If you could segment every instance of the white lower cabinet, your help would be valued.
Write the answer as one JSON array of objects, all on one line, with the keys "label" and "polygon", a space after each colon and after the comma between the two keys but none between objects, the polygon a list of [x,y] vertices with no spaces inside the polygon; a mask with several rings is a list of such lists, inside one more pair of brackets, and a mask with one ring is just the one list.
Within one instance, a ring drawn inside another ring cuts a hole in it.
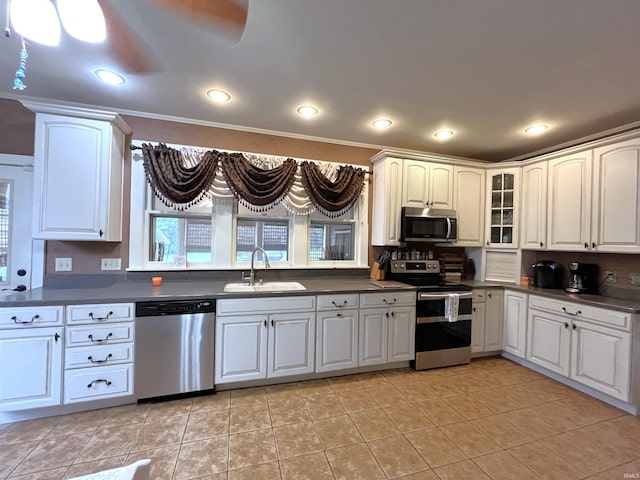
[{"label": "white lower cabinet", "polygon": [[359,317],[358,365],[374,365],[387,363],[388,337],[388,308],[378,308],[376,309],[364,309],[360,311]]},{"label": "white lower cabinet", "polygon": [[63,357],[62,326],[53,328],[33,328],[0,330],[0,411],[9,411],[61,405],[62,361]]},{"label": "white lower cabinet", "polygon": [[499,351],[502,349],[503,339],[503,304],[504,294],[501,289],[473,289],[471,348],[471,353],[479,353]]},{"label": "white lower cabinet", "polygon": [[527,319],[527,294],[521,292],[511,291],[505,291],[504,308],[504,319],[503,326],[504,330],[503,337],[503,350],[521,358],[525,358],[526,347]]},{"label": "white lower cabinet", "polygon": [[358,310],[343,310],[339,311],[318,312],[317,317],[317,334],[315,371],[322,372],[352,368],[358,366]]},{"label": "white lower cabinet", "polygon": [[133,395],[134,387],[134,305],[130,303],[112,304],[70,305],[66,309],[66,339],[64,375],[63,402],[69,404]]},{"label": "white lower cabinet", "polygon": [[279,297],[219,300],[217,304],[215,360],[215,383],[219,384],[288,376],[313,372],[315,353],[315,297],[305,296],[303,297]]},{"label": "white lower cabinet", "polygon": [[569,302],[565,302],[536,296],[530,296],[528,318],[527,360],[623,401],[630,401],[631,361],[631,350],[632,342],[631,325],[632,315],[627,313]]}]

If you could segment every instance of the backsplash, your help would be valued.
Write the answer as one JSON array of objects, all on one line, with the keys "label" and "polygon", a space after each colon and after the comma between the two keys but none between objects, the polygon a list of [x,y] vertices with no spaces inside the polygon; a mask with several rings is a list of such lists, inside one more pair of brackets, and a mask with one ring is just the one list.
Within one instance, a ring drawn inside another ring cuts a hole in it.
[{"label": "backsplash", "polygon": [[[640,255],[633,254],[596,253],[582,252],[530,251],[522,250],[522,270],[525,275],[531,275],[531,265],[540,260],[549,260],[561,264],[564,268],[564,282],[568,280],[569,274],[568,263],[573,262],[579,262],[597,264],[599,268],[598,282],[600,286],[599,291],[601,295],[610,296],[619,298],[640,299],[640,286],[630,284],[630,274],[635,273],[640,273]],[[616,272],[617,279],[616,283],[604,282],[607,271]]]}]

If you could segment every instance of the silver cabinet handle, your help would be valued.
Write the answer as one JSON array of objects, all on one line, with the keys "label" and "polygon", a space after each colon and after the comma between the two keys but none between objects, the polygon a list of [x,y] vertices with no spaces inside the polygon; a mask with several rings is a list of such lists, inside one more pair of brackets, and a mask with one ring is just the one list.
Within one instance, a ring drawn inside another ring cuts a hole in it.
[{"label": "silver cabinet handle", "polygon": [[113,383],[111,381],[104,379],[95,379],[97,380],[92,380],[87,386],[87,388],[91,388],[96,384],[100,383],[104,383],[108,386],[109,386]]},{"label": "silver cabinet handle", "polygon": [[392,305],[396,303],[397,301],[397,300],[395,297],[392,302],[388,302],[387,299],[383,299],[383,302],[388,305]]},{"label": "silver cabinet handle", "polygon": [[11,319],[12,320],[17,324],[30,324],[34,322],[36,320],[40,318],[40,316],[36,314],[36,315],[33,316],[30,321],[24,321],[18,320],[17,316],[12,316]]},{"label": "silver cabinet handle", "polygon": [[582,314],[581,310],[578,310],[574,313],[569,312],[565,307],[562,307],[563,312],[566,314],[573,316],[577,316],[581,314]]},{"label": "silver cabinet handle", "polygon": [[334,306],[338,308],[342,308],[348,304],[347,300],[344,300],[342,305],[339,305],[334,301],[331,302]]},{"label": "silver cabinet handle", "polygon": [[89,313],[89,317],[93,320],[97,321],[101,321],[109,319],[112,314],[113,316],[113,312],[111,311],[104,317],[95,317],[92,312]]},{"label": "silver cabinet handle", "polygon": [[109,340],[113,335],[114,334],[110,332],[104,339],[94,339],[93,335],[91,334],[88,335],[89,340],[95,343],[103,343]]},{"label": "silver cabinet handle", "polygon": [[109,359],[111,359],[113,355],[110,352],[105,358],[104,360],[94,360],[92,356],[88,356],[88,359],[91,363],[98,364],[106,363]]}]

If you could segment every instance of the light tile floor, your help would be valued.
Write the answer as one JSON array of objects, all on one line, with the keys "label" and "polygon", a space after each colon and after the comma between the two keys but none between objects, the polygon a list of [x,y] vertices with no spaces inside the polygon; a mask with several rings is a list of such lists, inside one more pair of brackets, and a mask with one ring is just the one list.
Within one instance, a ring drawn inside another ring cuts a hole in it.
[{"label": "light tile floor", "polygon": [[474,360],[470,365],[418,372],[404,369],[216,393],[210,396],[152,404],[133,405],[73,414],[0,426],[0,477],[28,480],[60,480],[119,466],[144,458],[151,458],[153,480],[320,479],[375,479],[398,478],[418,480],[481,479],[613,479],[640,478],[640,419],[628,414],[502,358]]}]

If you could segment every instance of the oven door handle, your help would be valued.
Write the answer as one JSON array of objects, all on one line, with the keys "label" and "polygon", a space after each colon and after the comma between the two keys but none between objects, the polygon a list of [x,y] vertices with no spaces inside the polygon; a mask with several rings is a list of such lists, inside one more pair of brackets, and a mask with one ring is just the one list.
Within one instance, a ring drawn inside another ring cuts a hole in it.
[{"label": "oven door handle", "polygon": [[[427,293],[422,293],[418,292],[418,301],[423,300],[427,301],[432,300],[443,300],[448,298],[448,293],[439,293],[435,294]],[[472,292],[466,292],[460,293],[454,291],[450,292],[450,293],[458,295],[460,299],[471,298],[472,296]]]},{"label": "oven door handle", "polygon": [[449,322],[446,317],[442,316],[430,317],[417,317],[416,322],[418,324],[446,323],[444,324],[450,323],[454,324],[463,321],[468,321],[472,320],[471,315],[459,315],[457,322]]}]

